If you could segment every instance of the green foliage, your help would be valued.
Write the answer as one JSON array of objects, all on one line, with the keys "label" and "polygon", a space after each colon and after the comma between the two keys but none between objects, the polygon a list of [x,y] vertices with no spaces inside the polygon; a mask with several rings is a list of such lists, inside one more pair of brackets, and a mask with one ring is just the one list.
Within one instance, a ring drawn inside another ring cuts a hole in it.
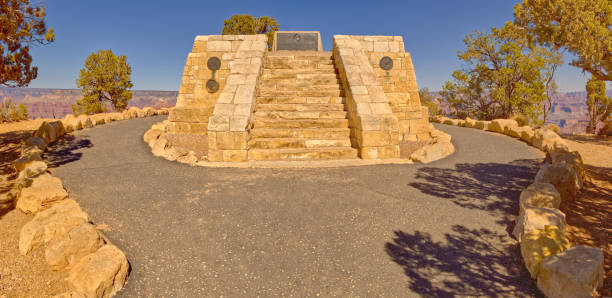
[{"label": "green foliage", "polygon": [[27,112],[27,107],[21,104],[15,105],[10,97],[5,97],[2,101],[0,107],[0,123],[5,122],[10,122],[23,120],[27,120],[29,116]]},{"label": "green foliage", "polygon": [[518,122],[519,127],[528,126],[530,123],[530,121],[525,115],[521,114],[516,114],[512,116],[509,118]]},{"label": "green foliage", "polygon": [[31,5],[29,0],[0,0],[0,85],[13,87],[20,86],[27,86],[31,81],[37,77],[38,69],[37,67],[32,66],[32,58],[29,51],[31,45],[43,45],[54,41],[54,33],[53,28],[46,29],[44,20],[45,14],[44,6]]},{"label": "green foliage", "polygon": [[612,0],[523,0],[523,2],[516,5],[514,9],[515,23],[526,31],[531,43],[536,42],[543,45],[549,45],[557,49],[566,49],[578,57],[569,64],[580,68],[599,80],[612,81]]},{"label": "green foliage", "polygon": [[240,35],[244,34],[248,35],[257,34],[266,34],[268,38],[268,49],[272,49],[274,38],[274,33],[279,30],[279,26],[273,17],[264,16],[256,18],[247,14],[241,15],[233,15],[230,19],[224,20],[224,25],[222,31],[222,35]]},{"label": "green foliage", "polygon": [[106,103],[110,103],[115,111],[122,111],[127,107],[127,103],[132,97],[132,91],[128,90],[133,87],[130,77],[132,71],[130,66],[127,62],[126,55],[117,56],[110,50],[100,50],[96,53],[92,53],[85,61],[85,67],[81,69],[79,77],[76,81],[77,87],[81,89],[83,95],[82,99],[76,101],[72,107],[74,115],[100,113],[106,111]]},{"label": "green foliage", "polygon": [[436,101],[434,97],[428,89],[429,88],[423,88],[418,91],[421,103],[421,105],[426,106],[428,109],[429,118],[432,119],[436,116],[440,114],[439,105]]},{"label": "green foliage", "polygon": [[600,122],[605,122],[609,118],[612,111],[612,98],[608,98],[606,94],[606,87],[605,82],[593,77],[587,82],[586,86],[587,96],[586,103],[588,107],[588,124],[586,130],[587,133],[596,133],[597,124]]},{"label": "green foliage", "polygon": [[560,127],[555,124],[551,123],[546,125],[546,129],[551,130],[558,134],[559,134],[560,130]]},{"label": "green foliage", "polygon": [[467,116],[478,119],[508,118],[514,114],[523,114],[533,123],[539,122],[547,92],[547,87],[554,85],[554,70],[562,62],[560,52],[539,46],[528,46],[526,39],[518,28],[511,23],[507,23],[502,29],[492,28],[488,35],[477,31],[466,36],[464,40],[466,50],[458,53],[459,59],[463,62],[464,68],[453,72],[451,81],[446,82],[441,93],[443,100],[447,102],[454,116],[458,118],[463,118]]}]

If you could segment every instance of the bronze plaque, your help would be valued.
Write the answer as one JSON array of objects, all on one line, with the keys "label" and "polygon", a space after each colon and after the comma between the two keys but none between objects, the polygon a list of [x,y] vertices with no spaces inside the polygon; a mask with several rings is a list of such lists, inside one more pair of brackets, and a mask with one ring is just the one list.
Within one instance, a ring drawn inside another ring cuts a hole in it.
[{"label": "bronze plaque", "polygon": [[282,50],[305,51],[318,51],[319,47],[318,42],[318,35],[315,33],[282,33],[278,32],[276,36],[277,36],[276,45],[276,50]]},{"label": "bronze plaque", "polygon": [[214,79],[209,79],[206,83],[206,87],[207,89],[210,93],[214,93],[218,91],[219,87],[219,83],[215,80]]},{"label": "bronze plaque", "polygon": [[209,58],[207,62],[207,67],[211,70],[215,71],[220,69],[221,63],[220,59],[218,57],[214,57],[214,56],[210,58]]},{"label": "bronze plaque", "polygon": [[391,70],[393,67],[394,62],[393,61],[390,57],[386,56],[385,56],[383,57],[382,57],[379,63],[380,67],[384,70]]}]

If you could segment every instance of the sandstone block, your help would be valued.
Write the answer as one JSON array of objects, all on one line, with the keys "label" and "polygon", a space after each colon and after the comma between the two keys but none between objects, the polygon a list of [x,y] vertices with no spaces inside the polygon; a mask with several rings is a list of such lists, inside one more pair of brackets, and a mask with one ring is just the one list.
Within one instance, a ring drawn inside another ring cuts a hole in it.
[{"label": "sandstone block", "polygon": [[84,223],[89,222],[89,218],[87,214],[83,212],[77,202],[71,199],[65,199],[42,211],[36,214],[32,220],[24,225],[20,232],[19,246],[19,250],[22,255],[29,253],[32,249],[46,244],[53,240],[58,239],[76,227]]},{"label": "sandstone block", "polygon": [[58,120],[59,121],[55,121],[49,122],[49,124],[55,131],[56,138],[59,138],[63,136],[66,132],[62,122]]},{"label": "sandstone block", "polygon": [[98,114],[96,114],[89,116],[90,120],[91,120],[93,125],[95,126],[102,125],[106,123],[105,116],[106,118],[106,115],[102,113]]},{"label": "sandstone block", "polygon": [[158,156],[164,156],[165,154],[166,148],[168,145],[168,139],[164,136],[162,136],[152,141],[152,145],[151,146],[153,155]]},{"label": "sandstone block", "polygon": [[105,244],[105,241],[98,231],[93,225],[86,223],[75,228],[65,235],[54,242],[50,243],[45,252],[45,257],[47,262],[53,270],[59,270],[72,266],[84,257],[95,252]]},{"label": "sandstone block", "polygon": [[[41,161],[34,161],[26,166],[19,174],[17,180],[20,181],[38,176],[46,172],[47,168],[47,164],[45,162]],[[30,182],[24,183],[21,182],[19,183],[25,186],[30,186],[32,183],[32,181],[28,181]]]},{"label": "sandstone block", "polygon": [[25,140],[25,145],[26,147],[30,146],[34,146],[43,151],[46,149],[46,145],[45,140],[39,137],[31,137]]},{"label": "sandstone block", "polygon": [[524,128],[521,132],[521,137],[520,135],[521,140],[522,140],[528,143],[528,144],[532,144],[532,141],[534,134],[532,127],[526,126],[522,127]]},{"label": "sandstone block", "polygon": [[79,119],[81,123],[83,128],[90,128],[94,126],[92,121],[91,120],[89,116],[85,115],[79,115],[78,118]]},{"label": "sandstone block", "polygon": [[163,132],[162,130],[154,129],[149,129],[143,136],[143,138],[144,142],[150,145],[155,141],[161,136]]},{"label": "sandstone block", "polygon": [[560,165],[564,164],[569,166],[577,173],[583,181],[585,179],[584,164],[581,155],[576,151],[571,152],[567,150],[560,148],[554,148],[548,152],[547,160],[549,160],[554,165]]},{"label": "sandstone block", "polygon": [[531,128],[527,126],[520,127],[516,126],[506,126],[504,132],[504,134],[515,138],[521,139],[522,133],[525,131],[531,130]]},{"label": "sandstone block", "polygon": [[155,116],[157,114],[155,109],[154,109],[151,107],[146,107],[142,109],[143,113],[144,113],[144,117],[148,117]]},{"label": "sandstone block", "polygon": [[488,130],[491,131],[500,133],[504,133],[506,127],[518,126],[518,124],[515,120],[509,119],[495,119],[491,121],[491,122],[488,126]]},{"label": "sandstone block", "polygon": [[45,173],[34,178],[30,186],[23,189],[17,203],[16,207],[24,213],[36,213],[52,204],[64,199],[68,197],[68,195],[64,188],[60,179],[47,173]]},{"label": "sandstone block", "polygon": [[542,182],[554,185],[563,200],[573,198],[577,195],[575,194],[583,187],[582,181],[578,173],[573,170],[572,168],[565,164],[553,165],[547,163],[542,165],[535,178],[535,182]]},{"label": "sandstone block", "polygon": [[48,144],[53,142],[57,140],[57,136],[56,129],[49,124],[49,122],[45,121],[41,123],[41,124],[37,131],[34,134],[35,137],[38,137],[44,140],[45,144]]},{"label": "sandstone block", "polygon": [[127,280],[129,268],[129,264],[123,252],[113,245],[107,244],[95,252],[84,257],[77,263],[74,266],[70,271],[68,279],[71,290],[89,297],[111,297],[116,293],[123,288]]},{"label": "sandstone block", "polygon": [[565,141],[561,137],[551,130],[545,129],[537,129],[534,131],[534,135],[532,139],[532,145],[537,148],[545,152],[549,152],[550,150],[562,148],[569,152],[568,146]]},{"label": "sandstone block", "polygon": [[520,213],[526,207],[554,208],[558,208],[561,201],[561,197],[559,193],[553,185],[549,183],[541,183],[537,182],[532,184],[522,191],[520,195]]},{"label": "sandstone block", "polygon": [[603,263],[604,259],[602,251],[598,248],[579,245],[568,249],[563,252],[549,257],[542,261],[537,281],[538,288],[548,297],[568,298],[573,297],[593,297],[597,288],[603,284],[603,278],[604,274]]},{"label": "sandstone block", "polygon": [[570,244],[560,229],[554,226],[546,226],[544,229],[532,230],[523,235],[520,245],[521,254],[528,270],[533,279],[538,277],[542,260],[548,257],[564,251],[569,248]]},{"label": "sandstone block", "polygon": [[543,208],[526,206],[521,211],[516,221],[516,224],[512,233],[518,241],[521,241],[524,234],[533,230],[544,229],[544,227],[549,225],[557,227],[563,233],[565,233],[565,228],[566,224],[565,219],[565,214],[558,209],[552,208]]},{"label": "sandstone block", "polygon": [[42,159],[41,154],[37,151],[33,150],[28,152],[26,153],[28,154],[23,155],[18,159],[14,161],[14,166],[17,171],[21,171],[31,164],[37,161],[42,161]]},{"label": "sandstone block", "polygon": [[414,161],[425,163],[429,163],[430,162],[441,159],[454,153],[455,149],[451,142],[446,142],[442,142],[434,143],[434,144],[423,147],[411,154],[409,158]]},{"label": "sandstone block", "polygon": [[475,128],[485,130],[489,130],[489,126],[491,122],[492,121],[476,121]]},{"label": "sandstone block", "polygon": [[466,117],[465,121],[465,125],[463,126],[470,128],[475,128],[476,126],[476,120],[469,118],[471,117]]}]

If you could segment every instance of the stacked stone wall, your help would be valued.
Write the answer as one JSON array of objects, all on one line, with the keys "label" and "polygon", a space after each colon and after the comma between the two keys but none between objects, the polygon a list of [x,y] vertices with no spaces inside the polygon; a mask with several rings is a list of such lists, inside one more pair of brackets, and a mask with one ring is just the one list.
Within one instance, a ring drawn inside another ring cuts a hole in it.
[{"label": "stacked stone wall", "polygon": [[[403,39],[401,36],[351,36],[352,39],[358,40],[366,53],[378,82],[382,87],[392,109],[393,113],[397,116],[399,123],[400,141],[420,141],[430,139],[429,130],[428,111],[426,107],[421,106],[415,72],[410,54],[405,51]],[[380,67],[380,59],[386,56],[393,60],[393,67],[389,70],[385,70]]]}]

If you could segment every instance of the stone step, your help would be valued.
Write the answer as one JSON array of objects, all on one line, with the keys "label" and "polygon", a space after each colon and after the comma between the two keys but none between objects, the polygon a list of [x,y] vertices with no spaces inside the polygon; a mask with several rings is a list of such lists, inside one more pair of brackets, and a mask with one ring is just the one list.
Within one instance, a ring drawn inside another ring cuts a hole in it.
[{"label": "stone step", "polygon": [[331,97],[327,96],[313,97],[278,97],[258,96],[255,101],[259,104],[343,104],[346,100],[342,97]]},{"label": "stone step", "polygon": [[257,92],[257,96],[268,97],[344,97],[344,90],[340,88],[336,90],[282,90],[260,89]]},{"label": "stone step", "polygon": [[344,159],[353,159],[357,158],[357,149],[346,147],[329,147],[325,148],[287,149],[250,149],[248,152],[248,159],[251,160],[321,160]]},{"label": "stone step", "polygon": [[279,111],[257,110],[254,114],[257,118],[264,119],[274,120],[275,119],[285,119],[289,120],[294,119],[345,119],[347,112],[343,111],[283,111]]},{"label": "stone step", "polygon": [[327,80],[331,81],[338,80],[338,75],[334,72],[322,71],[315,73],[308,72],[290,71],[291,72],[281,71],[283,72],[268,69],[263,71],[261,78],[263,81],[274,80],[286,80],[291,79],[308,81],[306,80]]},{"label": "stone step", "polygon": [[295,149],[300,148],[315,148],[338,147],[351,147],[350,139],[346,138],[340,139],[315,139],[293,138],[252,138],[249,142],[249,149],[270,149],[293,148]]},{"label": "stone step", "polygon": [[330,51],[291,51],[279,50],[281,51],[268,52],[266,56],[269,57],[324,57],[328,59],[332,59],[333,55],[334,54]]},{"label": "stone step", "polygon": [[256,116],[253,121],[253,128],[348,128],[348,119],[311,119],[289,120],[271,120],[263,118],[263,119]]},{"label": "stone step", "polygon": [[250,130],[250,134],[251,138],[294,138],[327,140],[328,139],[341,139],[350,137],[350,128],[305,128],[301,129],[289,128],[282,129],[276,128],[255,128]]},{"label": "stone step", "polygon": [[300,84],[289,82],[270,83],[266,82],[261,82],[259,85],[259,92],[282,91],[342,91],[342,87],[338,84],[316,85],[309,84],[305,83]]},{"label": "stone step", "polygon": [[344,104],[262,104],[258,103],[255,107],[255,111],[293,111],[297,112],[314,111],[344,111]]},{"label": "stone step", "polygon": [[316,62],[312,62],[305,60],[294,60],[296,61],[278,62],[267,62],[263,64],[263,69],[278,70],[296,70],[294,69],[303,70],[335,70],[335,67],[333,63]]},{"label": "stone step", "polygon": [[264,79],[260,81],[259,86],[267,88],[277,88],[280,86],[286,86],[290,87],[294,85],[301,86],[310,86],[314,88],[319,85],[334,85],[339,86],[341,82],[334,74],[327,76],[323,77],[303,78],[304,79],[296,78],[272,79]]}]

